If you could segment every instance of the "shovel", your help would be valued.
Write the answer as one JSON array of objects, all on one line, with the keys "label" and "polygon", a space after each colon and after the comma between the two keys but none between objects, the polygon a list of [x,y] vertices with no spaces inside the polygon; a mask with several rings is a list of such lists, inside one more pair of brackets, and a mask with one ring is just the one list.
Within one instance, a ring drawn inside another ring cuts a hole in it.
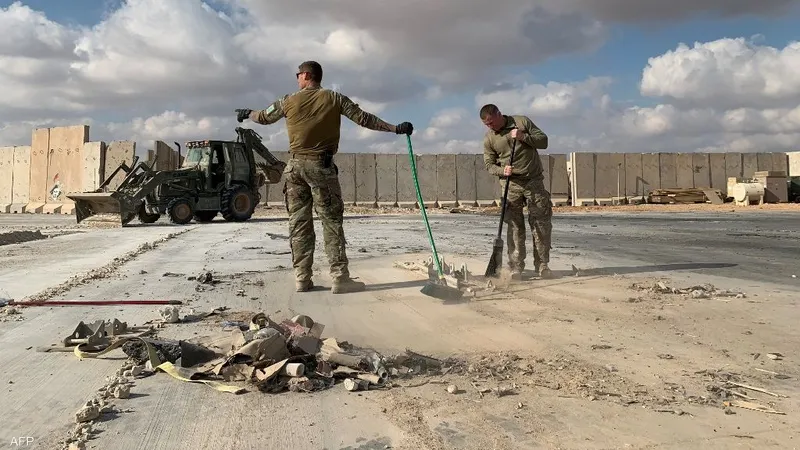
[{"label": "shovel", "polygon": [[[494,241],[493,247],[493,251],[486,269],[485,274],[486,277],[497,277],[497,270],[502,264],[502,255],[504,244],[502,237],[502,233],[508,193],[510,182],[509,177],[506,177],[506,181],[501,206],[501,211],[497,237]],[[517,139],[513,139],[511,155],[508,166],[513,166]]]}]

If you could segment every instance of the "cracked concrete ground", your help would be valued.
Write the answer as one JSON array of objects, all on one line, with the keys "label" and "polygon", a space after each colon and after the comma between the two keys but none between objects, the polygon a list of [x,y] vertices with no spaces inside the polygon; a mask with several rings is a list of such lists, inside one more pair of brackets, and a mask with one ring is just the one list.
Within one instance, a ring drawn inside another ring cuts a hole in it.
[{"label": "cracked concrete ground", "polygon": [[[425,280],[392,265],[393,261],[423,259],[430,248],[419,215],[348,216],[345,227],[353,275],[369,284],[366,293],[332,296],[321,242],[317,248],[317,291],[294,293],[285,219],[277,215],[239,224],[220,222],[179,227],[161,223],[119,229],[75,225],[73,216],[0,216],[0,231],[41,230],[49,238],[0,246],[0,297],[71,300],[174,299],[200,311],[222,306],[241,311],[262,311],[280,319],[303,313],[327,325],[323,334],[393,354],[408,348],[438,357],[459,356],[469,359],[471,369],[384,391],[348,393],[340,385],[323,392],[232,395],[160,374],[137,380],[129,399],[117,401],[122,411],[103,416],[86,448],[109,449],[369,449],[400,448],[417,449],[794,448],[800,423],[797,313],[800,237],[796,212],[613,212],[556,214],[551,265],[556,279],[497,283],[498,290],[448,305],[418,293]],[[119,369],[125,358],[121,350],[99,359],[79,360],[71,353],[35,352],[64,338],[81,321],[116,318],[134,325],[160,318],[156,308],[145,306],[20,308],[23,321],[0,321],[0,381],[5,389],[0,403],[5,413],[1,440],[10,444],[24,435],[34,438],[28,448],[55,449],[74,425],[74,413]],[[430,215],[438,249],[450,262],[465,263],[474,274],[483,273],[496,231],[496,217],[466,214]],[[720,383],[721,374],[746,386],[757,387],[789,398],[740,389],[732,399],[744,398],[785,415],[725,406],[708,387]],[[659,281],[675,289],[710,283],[719,289],[745,292],[745,298],[723,297],[704,298],[631,288],[635,282],[649,288]],[[158,334],[165,338],[188,339],[219,334],[217,321],[168,325]],[[227,282],[199,292],[187,277],[208,270]],[[479,394],[475,386],[492,388],[500,384],[515,386],[515,395],[499,397]],[[449,383],[459,386],[459,394],[447,393]],[[573,264],[582,274],[573,277]]]}]

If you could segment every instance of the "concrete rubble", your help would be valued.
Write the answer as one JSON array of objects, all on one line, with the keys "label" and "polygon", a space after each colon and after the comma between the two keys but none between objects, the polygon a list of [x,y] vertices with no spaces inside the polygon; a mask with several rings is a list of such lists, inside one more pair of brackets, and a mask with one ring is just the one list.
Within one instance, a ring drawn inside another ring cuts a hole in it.
[{"label": "concrete rubble", "polygon": [[114,401],[129,399],[131,394],[131,389],[134,384],[133,378],[143,374],[142,367],[128,361],[118,370],[114,376],[106,377],[106,383],[98,389],[97,394],[83,404],[75,413],[75,425],[65,440],[61,442],[61,450],[67,450],[86,449],[88,442],[99,433],[95,423],[105,415],[119,409],[115,407]]},{"label": "concrete rubble", "polygon": [[644,285],[640,283],[635,283],[630,287],[635,290],[646,291],[653,293],[666,294],[675,294],[689,296],[696,299],[715,298],[720,298],[729,297],[741,299],[746,298],[746,294],[744,292],[719,289],[710,284],[698,285],[685,288],[675,288],[670,286],[663,282],[659,281],[652,285]]}]

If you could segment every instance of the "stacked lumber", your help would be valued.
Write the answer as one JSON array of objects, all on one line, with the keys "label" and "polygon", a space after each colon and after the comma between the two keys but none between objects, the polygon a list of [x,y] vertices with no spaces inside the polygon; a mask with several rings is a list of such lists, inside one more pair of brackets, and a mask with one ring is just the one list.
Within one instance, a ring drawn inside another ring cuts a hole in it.
[{"label": "stacked lumber", "polygon": [[717,203],[723,198],[722,194],[719,190],[695,188],[678,188],[674,189],[657,189],[649,193],[648,198],[648,203],[676,204],[674,203],[707,203],[705,202]]}]

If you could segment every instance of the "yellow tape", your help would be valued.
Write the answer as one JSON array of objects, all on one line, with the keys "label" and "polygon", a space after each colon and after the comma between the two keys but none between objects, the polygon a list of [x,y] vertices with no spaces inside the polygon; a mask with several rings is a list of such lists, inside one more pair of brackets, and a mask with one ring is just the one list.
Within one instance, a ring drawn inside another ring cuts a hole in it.
[{"label": "yellow tape", "polygon": [[220,382],[209,380],[195,380],[184,376],[180,373],[180,369],[175,367],[171,362],[165,362],[158,366],[156,370],[160,370],[170,375],[174,378],[184,382],[199,383],[205,384],[210,387],[218,391],[225,392],[229,392],[235,394],[246,392],[246,389],[236,386],[230,385],[226,385]]},{"label": "yellow tape", "polygon": [[92,358],[97,358],[110,352],[120,347],[125,343],[132,340],[141,340],[147,349],[149,358],[152,366],[153,367],[166,373],[174,378],[184,382],[201,383],[221,392],[228,392],[236,394],[246,392],[246,389],[210,380],[194,380],[181,374],[182,368],[178,368],[168,361],[162,363],[158,357],[156,350],[150,343],[138,337],[131,337],[118,340],[99,352],[83,352],[80,347],[87,344],[82,344],[75,347],[73,352],[79,359]]}]

